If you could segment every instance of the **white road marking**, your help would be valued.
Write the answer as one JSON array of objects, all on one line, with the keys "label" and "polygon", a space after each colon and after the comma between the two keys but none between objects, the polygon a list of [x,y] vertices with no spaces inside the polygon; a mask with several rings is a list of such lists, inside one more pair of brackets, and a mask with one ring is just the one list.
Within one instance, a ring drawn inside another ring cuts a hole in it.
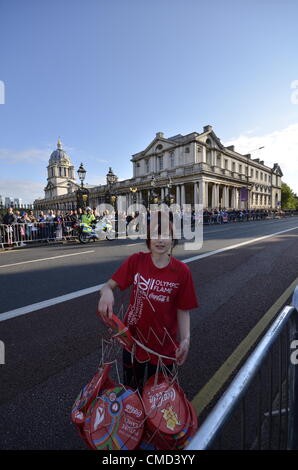
[{"label": "white road marking", "polygon": [[96,251],[94,250],[90,250],[82,252],[69,254],[65,255],[61,255],[53,257],[44,258],[40,259],[27,261],[15,263],[8,264],[4,265],[0,265],[0,268],[2,268],[14,266],[31,263],[42,262],[40,261],[50,260],[67,257],[80,255],[83,254],[89,253],[93,253]]},{"label": "white road marking", "polygon": [[260,241],[265,239],[285,233],[291,231],[298,229],[298,226],[293,228],[277,232],[276,233],[267,235],[243,242],[239,243],[235,245],[231,245],[214,251],[199,255],[182,260],[184,263],[188,263],[199,259],[205,258],[209,256],[221,253],[230,250],[246,245]]},{"label": "white road marking", "polygon": [[44,301],[23,307],[1,314],[0,315],[0,322],[26,314],[52,306],[61,303],[77,298],[82,296],[91,294],[99,290],[104,284],[101,284],[96,286],[88,288],[74,292]]},{"label": "white road marking", "polygon": [[[37,303],[23,307],[10,311],[4,313],[0,313],[0,322],[10,319],[39,310],[64,302],[86,295],[93,293],[99,290],[104,284],[100,284],[95,286],[74,292],[61,296]],[[182,260],[182,262],[187,263],[200,259],[204,258],[230,250],[246,245],[253,243],[291,231],[298,229],[298,226],[293,228],[285,230],[261,237],[243,242],[210,252],[193,257]]]}]

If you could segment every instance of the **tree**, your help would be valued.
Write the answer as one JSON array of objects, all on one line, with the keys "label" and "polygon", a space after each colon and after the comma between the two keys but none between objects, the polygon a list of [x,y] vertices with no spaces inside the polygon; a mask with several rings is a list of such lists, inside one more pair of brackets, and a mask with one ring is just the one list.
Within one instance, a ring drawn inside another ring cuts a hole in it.
[{"label": "tree", "polygon": [[282,182],[281,189],[281,203],[282,209],[297,209],[298,205],[298,202],[293,191],[287,184],[283,183]]}]

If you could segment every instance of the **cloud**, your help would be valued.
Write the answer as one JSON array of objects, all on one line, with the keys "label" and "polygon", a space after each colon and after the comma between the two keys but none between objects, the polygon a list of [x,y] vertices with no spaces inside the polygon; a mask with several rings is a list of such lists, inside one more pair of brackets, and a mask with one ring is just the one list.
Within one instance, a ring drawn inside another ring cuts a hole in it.
[{"label": "cloud", "polygon": [[21,198],[23,203],[33,203],[34,200],[41,197],[44,197],[44,190],[45,184],[30,180],[22,179],[23,180],[13,179],[2,179],[0,182],[0,193],[4,199],[4,197],[17,198]]},{"label": "cloud", "polygon": [[30,148],[32,149],[28,149],[17,151],[10,149],[0,149],[0,162],[6,164],[12,165],[24,163],[34,164],[47,163],[49,159],[49,154],[48,150],[44,150],[35,148]]},{"label": "cloud", "polygon": [[[273,132],[257,136],[250,136],[248,132],[242,134],[236,138],[224,143],[225,146],[234,145],[236,151],[242,154],[251,153],[252,158],[259,158],[264,161],[264,164],[272,168],[274,163],[279,163],[284,176],[281,180],[287,184],[298,194],[298,123],[289,126],[283,129],[274,131]],[[264,146],[265,149],[255,150],[259,148]]]}]

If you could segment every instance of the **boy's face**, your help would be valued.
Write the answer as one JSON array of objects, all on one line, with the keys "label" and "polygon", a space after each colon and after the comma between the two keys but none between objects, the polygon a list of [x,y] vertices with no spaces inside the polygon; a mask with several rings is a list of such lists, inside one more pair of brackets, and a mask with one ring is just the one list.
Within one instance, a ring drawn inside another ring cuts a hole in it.
[{"label": "boy's face", "polygon": [[160,235],[159,234],[158,239],[151,239],[150,242],[150,248],[152,253],[155,254],[160,254],[160,255],[169,253],[171,249],[172,243],[172,238],[169,238],[164,235]]}]

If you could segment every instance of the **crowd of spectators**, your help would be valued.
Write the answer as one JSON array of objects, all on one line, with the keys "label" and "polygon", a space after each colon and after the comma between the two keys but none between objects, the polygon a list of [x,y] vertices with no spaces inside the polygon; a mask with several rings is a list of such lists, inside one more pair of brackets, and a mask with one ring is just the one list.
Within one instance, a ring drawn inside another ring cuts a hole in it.
[{"label": "crowd of spectators", "polygon": [[[24,247],[26,241],[61,239],[65,236],[74,236],[76,228],[80,222],[84,222],[84,218],[89,212],[81,209],[75,210],[70,210],[64,213],[59,210],[48,210],[47,212],[41,211],[37,212],[32,210],[26,211],[13,210],[13,208],[8,208],[6,214],[0,220],[1,229],[0,234],[0,243],[10,245],[14,243]],[[90,209],[94,221],[106,215],[105,213],[97,214],[96,209]]]},{"label": "crowd of spectators", "polygon": [[258,209],[235,209],[231,210],[215,208],[211,210],[205,209],[203,212],[203,222],[206,224],[220,224],[234,222],[249,221],[264,220],[268,218],[273,218],[284,217],[287,215],[293,215],[298,211],[285,211],[274,209],[276,210]]},{"label": "crowd of spectators", "polygon": [[[38,211],[21,211],[8,208],[6,214],[0,220],[0,244],[24,246],[28,241],[41,240],[50,241],[70,237],[76,237],[79,224],[82,223],[92,224],[104,217],[115,221],[115,228],[119,235],[127,234],[127,228],[124,233],[120,233],[120,227],[127,227],[130,223],[130,229],[134,228],[137,233],[140,219],[138,211],[127,215],[125,211],[121,211],[111,214],[107,210],[100,213],[94,208],[87,207],[85,211],[81,209],[64,212],[58,210]],[[247,221],[264,220],[269,217],[282,217],[286,215],[293,215],[298,211],[286,211],[277,210],[251,209],[247,210],[232,209],[221,209],[215,208],[211,210],[207,209],[203,209],[203,224],[220,224]],[[191,218],[192,226],[201,216],[199,213],[188,211]],[[141,216],[148,221],[150,216],[149,211]],[[183,213],[181,210],[179,215],[183,221]]]}]

